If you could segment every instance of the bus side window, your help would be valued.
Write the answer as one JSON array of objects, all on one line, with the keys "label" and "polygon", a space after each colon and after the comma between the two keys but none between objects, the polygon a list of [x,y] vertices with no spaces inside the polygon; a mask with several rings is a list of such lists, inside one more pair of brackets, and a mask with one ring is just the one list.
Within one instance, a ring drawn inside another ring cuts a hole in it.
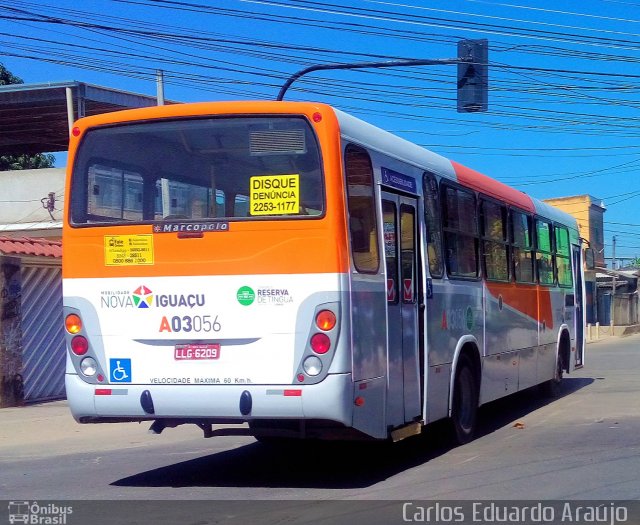
[{"label": "bus side window", "polygon": [[[399,298],[398,290],[402,281],[398,277],[398,259],[399,255],[398,251],[397,224],[396,222],[397,212],[395,203],[384,200],[382,202],[384,250],[384,254],[386,262],[387,280],[387,302],[394,304],[398,304]],[[393,296],[389,295],[390,288],[393,289]]]},{"label": "bus side window", "polygon": [[487,280],[505,281],[509,281],[509,274],[507,234],[507,207],[485,199],[480,199],[480,211],[482,230],[482,237],[483,269]]},{"label": "bus side window", "polygon": [[345,170],[347,190],[350,235],[352,256],[355,268],[359,273],[377,273],[379,266],[378,238],[374,196],[373,173],[371,160],[367,151],[360,147],[348,145],[345,151]]},{"label": "bus side window", "polygon": [[448,274],[454,277],[476,279],[479,275],[478,252],[478,233],[476,199],[474,193],[470,191],[446,185],[443,191],[444,197],[443,210],[443,227],[446,252],[446,265]]},{"label": "bus side window", "polygon": [[549,286],[555,284],[555,278],[553,250],[552,228],[550,223],[544,220],[536,219],[536,257],[538,272],[538,279],[540,284]]},{"label": "bus side window", "polygon": [[440,216],[440,206],[438,188],[438,184],[434,174],[428,172],[424,172],[423,177],[424,209],[426,229],[426,238],[429,270],[431,277],[437,278],[441,278],[443,274],[442,239]]},{"label": "bus side window", "polygon": [[570,256],[569,234],[567,228],[556,225],[554,228],[555,234],[555,238],[557,277],[559,286],[564,287],[573,287],[573,280]]},{"label": "bus side window", "polygon": [[534,283],[533,260],[533,247],[531,229],[531,217],[523,212],[512,211],[511,215],[512,235],[513,270],[516,282]]}]

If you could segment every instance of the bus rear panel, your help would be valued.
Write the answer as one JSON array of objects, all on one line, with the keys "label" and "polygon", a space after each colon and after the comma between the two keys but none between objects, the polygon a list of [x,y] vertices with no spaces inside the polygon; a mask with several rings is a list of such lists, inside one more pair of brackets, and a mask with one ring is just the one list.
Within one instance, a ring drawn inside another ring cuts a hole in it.
[{"label": "bus rear panel", "polygon": [[[66,387],[73,414],[80,422],[157,419],[173,425],[183,422],[210,423],[220,421],[320,421],[323,428],[352,426],[353,386],[350,375],[348,286],[343,189],[327,172],[327,153],[321,149],[311,113],[250,115],[230,114],[152,119],[94,126],[89,118],[75,153],[70,182],[71,194],[65,238],[64,302],[69,352]],[[331,126],[332,113],[328,111],[323,127]]]}]

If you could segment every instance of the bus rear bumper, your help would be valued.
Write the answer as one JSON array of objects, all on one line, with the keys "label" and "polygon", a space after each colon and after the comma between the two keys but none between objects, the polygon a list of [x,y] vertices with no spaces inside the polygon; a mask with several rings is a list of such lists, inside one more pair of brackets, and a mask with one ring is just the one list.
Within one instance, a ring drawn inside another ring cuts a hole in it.
[{"label": "bus rear bumper", "polygon": [[[67,374],[65,382],[68,401],[73,417],[79,422],[137,421],[163,419],[186,420],[235,421],[239,423],[259,419],[319,419],[335,421],[346,426],[352,426],[354,389],[351,374],[332,374],[320,383],[312,385],[260,385],[248,384],[226,385],[136,385],[126,384],[94,385],[86,383],[76,374]],[[241,407],[241,398],[244,392],[245,401]],[[247,411],[247,396],[251,400]]]}]

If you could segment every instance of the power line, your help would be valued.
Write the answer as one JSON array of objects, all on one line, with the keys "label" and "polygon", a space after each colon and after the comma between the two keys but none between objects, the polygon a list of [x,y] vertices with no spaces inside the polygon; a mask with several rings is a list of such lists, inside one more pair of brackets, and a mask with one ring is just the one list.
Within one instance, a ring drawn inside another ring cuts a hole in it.
[{"label": "power line", "polygon": [[[278,40],[252,39],[149,21],[64,8],[52,5],[17,0],[0,8],[5,22],[63,28],[86,35],[79,46],[45,37],[36,39],[4,32],[6,38],[0,54],[147,80],[154,77],[156,67],[166,68],[168,83],[233,96],[268,97],[286,75],[289,65],[300,66],[315,60],[339,60],[351,57],[407,58],[369,53],[324,39],[325,46],[293,44],[293,37]],[[639,141],[638,119],[632,114],[619,112],[622,106],[637,107],[638,75],[631,70],[640,60],[629,54],[638,48],[638,42],[628,38],[615,38],[596,27],[588,29],[599,36],[579,34],[580,26],[569,25],[576,34],[558,34],[561,24],[546,24],[543,31],[536,22],[508,17],[483,15],[483,19],[494,23],[474,24],[475,29],[499,35],[492,43],[492,51],[506,58],[494,66],[492,81],[492,111],[474,120],[474,128],[483,132],[569,133],[581,137],[604,136],[619,140]],[[429,8],[438,17],[415,16],[416,7],[392,2],[367,2],[373,5],[393,6],[395,10],[365,8],[296,0],[243,2],[245,9],[234,9],[201,3],[160,0],[120,0],[118,4],[142,7],[158,12],[187,12],[252,23],[293,24],[354,37],[402,39],[422,44],[449,46],[458,39],[460,30],[469,31],[469,22],[450,17],[474,14]],[[338,100],[338,106],[361,115],[391,118],[433,126],[446,125],[464,129],[468,121],[450,115],[454,94],[447,73],[413,70],[381,75],[375,72],[306,80],[295,89],[300,95]],[[492,151],[476,149],[459,141],[450,144],[426,145],[470,154],[526,156],[576,156],[583,153],[607,152],[608,148],[590,149],[581,147],[522,149],[497,148]],[[523,186],[593,178],[637,168],[635,160],[614,167],[562,176],[522,174],[500,177]],[[520,57],[573,57],[589,65],[583,68],[520,65]],[[440,34],[400,28],[413,25],[413,20],[438,29]],[[506,20],[526,26],[520,37],[511,33],[519,28],[497,24]],[[594,111],[562,109],[588,100]],[[523,37],[546,44],[516,45],[513,40]],[[421,93],[415,87],[426,80],[430,86]],[[635,32],[618,30],[617,36],[635,36]],[[632,148],[625,148],[625,156],[635,156]],[[295,9],[296,17],[284,14]],[[518,58],[507,62],[507,54]],[[391,91],[395,105],[389,105]],[[625,146],[613,146],[618,153]],[[620,63],[629,67],[619,71]]]}]

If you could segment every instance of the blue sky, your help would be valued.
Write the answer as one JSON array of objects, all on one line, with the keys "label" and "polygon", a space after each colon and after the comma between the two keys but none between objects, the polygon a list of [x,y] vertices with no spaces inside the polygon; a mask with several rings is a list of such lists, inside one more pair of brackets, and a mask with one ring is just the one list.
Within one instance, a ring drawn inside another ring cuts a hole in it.
[{"label": "blue sky", "polygon": [[456,66],[434,66],[394,70],[315,73],[296,82],[285,98],[326,102],[542,199],[588,193],[605,201],[605,255],[611,256],[611,236],[617,236],[616,256],[640,257],[640,67],[640,0],[591,0],[558,2],[526,0],[390,1],[373,0],[316,2],[309,0],[96,0],[82,3],[66,0],[0,1],[0,62],[28,83],[75,80],[148,94],[155,94],[155,70],[165,70],[165,97],[181,101],[248,99],[273,99],[287,76],[312,64],[411,58],[455,58],[457,40],[468,38],[489,39],[490,79],[489,112],[476,114],[457,114],[455,96]]}]

